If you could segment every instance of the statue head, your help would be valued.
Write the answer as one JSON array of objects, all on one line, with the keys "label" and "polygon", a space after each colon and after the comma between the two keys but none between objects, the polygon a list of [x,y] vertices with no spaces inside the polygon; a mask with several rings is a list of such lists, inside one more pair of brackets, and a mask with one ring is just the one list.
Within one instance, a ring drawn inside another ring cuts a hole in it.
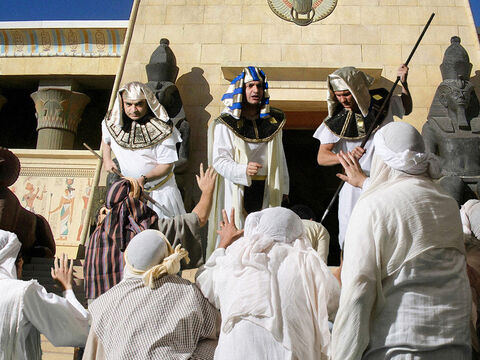
[{"label": "statue head", "polygon": [[148,82],[158,82],[167,81],[175,84],[179,69],[176,65],[176,58],[173,52],[169,46],[169,40],[165,38],[160,39],[160,44],[152,54],[149,62],[146,66],[146,70],[147,74]]},{"label": "statue head", "polygon": [[459,80],[446,80],[441,83],[438,88],[438,94],[440,102],[447,109],[449,118],[456,121],[460,129],[470,130],[470,126],[467,120],[465,113],[470,104],[474,89],[473,85],[469,81]]},{"label": "statue head", "polygon": [[149,64],[146,65],[146,69],[148,81],[147,85],[151,88],[159,102],[166,110],[171,120],[176,124],[182,119],[186,117],[183,108],[183,104],[178,89],[175,84],[179,69],[176,65],[176,59],[174,54],[170,48],[168,39],[162,38],[159,45],[156,50],[152,53]]},{"label": "statue head", "polygon": [[460,108],[465,108],[469,105],[474,89],[472,83],[468,81],[458,80],[447,80],[442,82],[439,86],[439,98],[441,103],[446,107],[452,109],[456,111]]},{"label": "statue head", "polygon": [[453,36],[451,39],[451,44],[446,50],[444,54],[443,63],[439,66],[441,71],[443,80],[451,79],[456,80],[456,79],[469,80],[472,68],[472,64],[470,63],[468,54],[464,48],[460,45],[461,39],[457,36]]}]

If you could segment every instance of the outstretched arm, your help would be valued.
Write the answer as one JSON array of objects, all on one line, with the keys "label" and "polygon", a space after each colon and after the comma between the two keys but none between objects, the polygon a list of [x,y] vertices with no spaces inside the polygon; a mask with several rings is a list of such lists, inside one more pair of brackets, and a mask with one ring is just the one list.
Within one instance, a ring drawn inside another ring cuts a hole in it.
[{"label": "outstretched arm", "polygon": [[211,210],[213,194],[215,186],[215,182],[217,174],[213,168],[214,167],[209,167],[204,173],[203,164],[202,162],[200,165],[200,174],[196,176],[197,183],[202,193],[199,201],[195,207],[192,211],[198,215],[199,221],[200,226],[204,226],[206,223]]},{"label": "outstretched arm", "polygon": [[53,345],[58,346],[84,346],[87,338],[89,327],[88,323],[90,315],[77,300],[72,290],[72,276],[73,272],[72,263],[69,264],[67,255],[63,254],[61,259],[55,259],[54,268],[52,268],[52,277],[60,283],[64,290],[64,297],[60,297],[54,294],[46,292],[45,288],[34,281],[25,291],[23,312],[25,316],[37,330],[46,336]]}]

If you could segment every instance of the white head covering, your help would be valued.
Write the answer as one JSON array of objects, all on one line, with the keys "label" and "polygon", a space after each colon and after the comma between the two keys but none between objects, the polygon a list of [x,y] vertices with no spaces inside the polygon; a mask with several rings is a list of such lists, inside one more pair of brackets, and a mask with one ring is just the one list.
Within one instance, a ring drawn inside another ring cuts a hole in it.
[{"label": "white head covering", "polygon": [[273,241],[287,243],[291,243],[297,239],[304,237],[304,229],[300,218],[294,213],[292,211],[285,208],[278,207],[276,208],[271,208],[249,214],[246,219],[245,223],[244,236],[253,239],[268,238],[270,242]]},{"label": "white head covering", "polygon": [[[271,300],[276,297],[275,291],[272,287],[272,275],[269,268],[273,267],[272,263],[281,263],[288,253],[288,249],[297,241],[302,243],[307,247],[311,247],[310,243],[304,236],[304,229],[300,218],[295,213],[288,209],[279,207],[273,207],[249,214],[246,219],[243,238],[238,240],[228,247],[226,252],[233,265],[233,276],[238,297],[231,309],[225,309],[224,313],[226,318],[223,330],[228,333],[233,329],[235,323],[250,315],[259,319],[274,317],[275,313]],[[254,299],[263,299],[258,301]]]},{"label": "white head covering", "polygon": [[433,179],[440,177],[441,171],[440,163],[434,155],[425,150],[423,139],[419,132],[412,126],[403,122],[391,122],[377,131],[374,138],[374,146],[375,150],[370,171],[370,177],[368,188],[362,192],[360,199],[364,198],[380,187],[390,185],[392,181],[401,181],[402,177],[421,176]]},{"label": "white head covering", "polygon": [[391,122],[376,132],[374,139],[375,152],[387,165],[396,170],[399,170],[408,174],[415,175],[427,174],[432,178],[436,178],[440,177],[440,164],[434,155],[425,150],[425,146],[423,138],[419,132],[414,127],[407,123],[401,122]]},{"label": "white head covering", "polygon": [[336,107],[338,102],[334,93],[336,91],[341,91],[348,90],[353,96],[363,116],[368,116],[371,99],[369,91],[369,88],[375,79],[354,67],[343,67],[328,75],[327,80],[327,86],[329,91],[327,100],[328,106],[328,113],[329,117],[333,116]]},{"label": "white head covering", "polygon": [[[299,216],[289,209],[278,207],[274,207],[250,214],[246,217],[244,237],[236,241],[226,249],[225,256],[216,257],[215,264],[211,270],[216,273],[215,290],[221,299],[222,332],[229,333],[239,321],[247,321],[255,324],[270,332],[274,339],[301,359],[313,359],[315,356],[302,356],[307,353],[311,355],[311,349],[306,349],[304,344],[314,345],[327,355],[330,338],[328,327],[328,316],[326,304],[330,296],[328,276],[334,280],[328,269],[305,237],[303,224]],[[203,292],[207,286],[200,276],[197,281]],[[309,330],[295,331],[294,327],[303,324]],[[292,309],[302,308],[302,313],[291,314]],[[285,292],[285,287],[291,289],[296,293]],[[212,265],[207,262],[206,268]]]},{"label": "white head covering", "polygon": [[125,271],[124,278],[139,277],[143,278],[145,285],[154,288],[154,284],[155,280],[167,274],[175,274],[179,272],[181,259],[185,258],[186,262],[189,263],[188,252],[179,245],[173,250],[168,240],[162,232],[152,229],[147,229],[133,237],[125,251]]},{"label": "white head covering", "polygon": [[11,232],[0,230],[0,279],[17,279],[17,274],[15,262],[21,247],[21,243],[18,239],[17,235]]},{"label": "white head covering", "polygon": [[138,82],[131,82],[124,85],[118,90],[116,99],[110,115],[116,125],[123,126],[123,101],[122,97],[125,93],[126,100],[137,101],[145,99],[150,109],[155,117],[165,122],[169,122],[169,117],[167,112],[163,106],[159,102],[152,90],[145,84]]},{"label": "white head covering", "polygon": [[464,234],[467,235],[474,236],[478,240],[480,240],[480,200],[473,199],[468,201],[462,205],[460,211]]}]

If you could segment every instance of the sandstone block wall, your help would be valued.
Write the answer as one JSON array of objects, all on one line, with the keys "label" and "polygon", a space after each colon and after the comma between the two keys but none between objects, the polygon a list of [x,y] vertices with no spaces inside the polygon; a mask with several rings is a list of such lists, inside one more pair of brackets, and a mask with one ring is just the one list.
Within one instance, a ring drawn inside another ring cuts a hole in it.
[{"label": "sandstone block wall", "polygon": [[[227,69],[251,64],[269,68],[283,68],[284,73],[288,73],[288,68],[305,68],[303,76],[294,80],[307,81],[309,73],[324,68],[335,68],[350,65],[379,72],[378,85],[388,86],[395,79],[397,66],[406,60],[424,25],[432,12],[436,13],[434,20],[410,64],[409,82],[414,101],[414,112],[404,119],[420,129],[425,121],[436,88],[442,79],[439,68],[445,49],[449,46],[451,36],[460,36],[474,66],[472,76],[480,95],[480,48],[468,0],[339,0],[336,8],[330,16],[306,27],[301,27],[278,18],[270,9],[266,0],[142,0],[135,25],[122,83],[135,80],[146,81],[145,65],[162,37],[168,38],[180,69],[177,85],[183,98],[186,113],[192,127],[191,172],[195,172],[200,162],[206,162],[206,132],[207,122],[218,115],[222,108],[220,99],[228,84],[224,76]],[[319,92],[316,86],[306,85],[300,96],[298,81],[293,81],[291,87],[292,99],[306,102],[318,102],[319,107],[325,109],[325,89]],[[311,80],[320,84],[326,80],[313,76]],[[274,105],[276,90],[272,88],[271,94]],[[282,92],[290,86],[284,84]]]}]

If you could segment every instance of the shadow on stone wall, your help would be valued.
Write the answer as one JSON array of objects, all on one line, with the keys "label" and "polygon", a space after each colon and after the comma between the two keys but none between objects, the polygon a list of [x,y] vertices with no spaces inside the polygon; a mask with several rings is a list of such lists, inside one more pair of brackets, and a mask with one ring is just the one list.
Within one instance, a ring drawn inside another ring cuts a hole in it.
[{"label": "shadow on stone wall", "polygon": [[185,198],[191,200],[185,204],[187,211],[192,209],[194,204],[198,201],[200,192],[195,182],[194,174],[198,173],[199,164],[203,162],[205,166],[207,163],[207,124],[211,117],[210,113],[206,111],[206,107],[212,102],[213,98],[210,92],[210,86],[204,76],[204,69],[197,67],[193,67],[190,72],[184,74],[177,79],[176,84],[179,90],[183,103],[186,116],[190,124],[191,131],[190,140],[190,154],[189,167],[186,173],[192,175],[187,177],[185,187],[186,191]]}]

